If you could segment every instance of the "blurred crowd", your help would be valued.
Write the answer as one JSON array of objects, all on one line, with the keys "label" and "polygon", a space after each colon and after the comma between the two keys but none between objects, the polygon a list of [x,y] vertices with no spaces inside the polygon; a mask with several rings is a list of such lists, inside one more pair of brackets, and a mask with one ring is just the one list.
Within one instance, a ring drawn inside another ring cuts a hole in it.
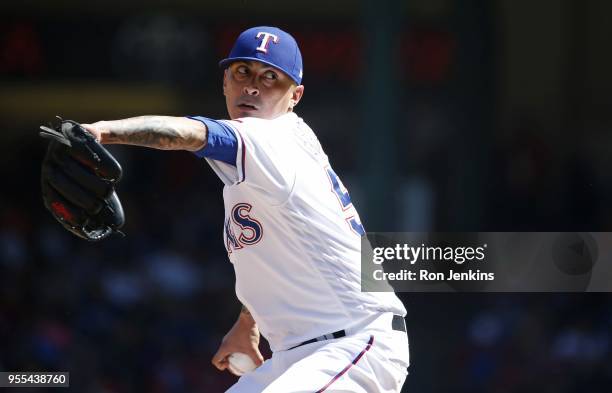
[{"label": "blurred crowd", "polygon": [[[554,393],[608,392],[612,383],[612,315],[609,295],[599,294],[416,294],[409,296],[408,303],[413,308],[408,312],[418,318],[415,322],[418,339],[411,342],[414,367],[410,372],[418,381],[411,391],[473,393],[547,392]],[[428,319],[426,324],[421,323],[424,316]]]},{"label": "blurred crowd", "polygon": [[[88,243],[69,234],[48,215],[41,203],[37,183],[22,184],[23,200],[3,199],[0,225],[0,369],[20,371],[33,370],[66,370],[71,372],[71,384],[78,392],[214,392],[230,385],[233,377],[216,372],[210,363],[210,358],[239,311],[239,305],[233,293],[233,271],[225,256],[221,234],[223,210],[220,194],[221,183],[190,153],[167,153],[157,157],[146,151],[128,155],[117,152],[127,172],[119,191],[128,218],[124,238],[118,236],[99,243]],[[24,163],[23,174],[25,178],[36,179],[40,163],[38,159]]]}]

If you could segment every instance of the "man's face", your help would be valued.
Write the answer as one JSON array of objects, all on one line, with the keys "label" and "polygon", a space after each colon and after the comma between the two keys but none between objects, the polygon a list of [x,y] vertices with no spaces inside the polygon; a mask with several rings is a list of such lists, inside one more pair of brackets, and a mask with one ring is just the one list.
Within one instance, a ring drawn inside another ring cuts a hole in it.
[{"label": "man's face", "polygon": [[290,111],[299,101],[303,93],[303,85],[297,86],[289,76],[273,67],[257,61],[237,61],[230,64],[224,73],[223,88],[229,115],[231,119],[246,117],[254,117],[266,119],[273,119]]}]

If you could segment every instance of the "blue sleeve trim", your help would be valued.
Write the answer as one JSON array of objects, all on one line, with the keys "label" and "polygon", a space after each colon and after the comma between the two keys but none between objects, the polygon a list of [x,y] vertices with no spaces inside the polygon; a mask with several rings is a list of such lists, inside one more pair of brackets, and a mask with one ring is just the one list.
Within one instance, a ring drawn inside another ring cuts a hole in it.
[{"label": "blue sleeve trim", "polygon": [[204,157],[224,162],[231,165],[236,166],[236,158],[238,147],[238,140],[233,130],[227,125],[215,120],[200,116],[187,116],[188,118],[202,122],[207,127],[208,133],[206,146],[201,150],[194,152],[195,155],[202,158]]}]

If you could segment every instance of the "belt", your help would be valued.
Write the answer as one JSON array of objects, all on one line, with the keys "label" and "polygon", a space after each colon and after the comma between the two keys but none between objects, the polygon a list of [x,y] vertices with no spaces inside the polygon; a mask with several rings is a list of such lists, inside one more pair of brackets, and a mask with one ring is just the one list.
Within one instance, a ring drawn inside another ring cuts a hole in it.
[{"label": "belt", "polygon": [[[335,332],[317,337],[303,342],[299,344],[288,349],[289,350],[305,345],[317,342],[341,338],[346,336],[347,334],[345,330],[340,330]],[[392,329],[398,331],[407,332],[405,320],[402,316],[398,315],[393,315],[392,322]]]}]

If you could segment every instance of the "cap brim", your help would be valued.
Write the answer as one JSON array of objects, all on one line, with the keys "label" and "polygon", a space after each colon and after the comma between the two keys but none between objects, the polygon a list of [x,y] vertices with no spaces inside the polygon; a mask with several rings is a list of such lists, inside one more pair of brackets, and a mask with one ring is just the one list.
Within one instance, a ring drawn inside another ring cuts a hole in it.
[{"label": "cap brim", "polygon": [[297,79],[292,76],[285,70],[270,62],[254,57],[234,57],[232,58],[227,58],[222,60],[218,63],[219,67],[224,68],[228,67],[232,63],[238,61],[257,61],[263,63],[283,72],[294,81],[297,85],[301,85],[301,81]]}]

